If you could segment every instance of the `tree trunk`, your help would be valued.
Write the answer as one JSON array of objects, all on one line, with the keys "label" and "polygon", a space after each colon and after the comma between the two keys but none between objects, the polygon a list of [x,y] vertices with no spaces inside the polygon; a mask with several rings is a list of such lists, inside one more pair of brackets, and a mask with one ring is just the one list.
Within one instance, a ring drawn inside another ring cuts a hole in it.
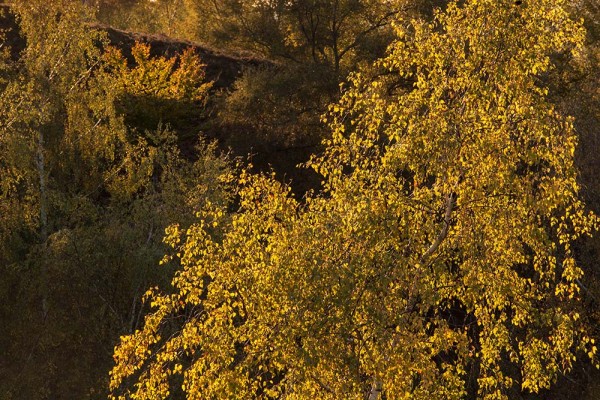
[{"label": "tree trunk", "polygon": [[48,313],[48,284],[46,257],[48,234],[47,196],[47,187],[44,150],[45,144],[45,140],[43,128],[41,126],[38,132],[37,157],[36,161],[39,178],[39,186],[40,234],[40,242],[42,247],[40,276],[41,276],[42,311],[44,319],[45,319]]},{"label": "tree trunk", "polygon": [[378,379],[374,379],[371,389],[369,393],[368,400],[378,400],[380,394],[382,390],[382,383]]}]

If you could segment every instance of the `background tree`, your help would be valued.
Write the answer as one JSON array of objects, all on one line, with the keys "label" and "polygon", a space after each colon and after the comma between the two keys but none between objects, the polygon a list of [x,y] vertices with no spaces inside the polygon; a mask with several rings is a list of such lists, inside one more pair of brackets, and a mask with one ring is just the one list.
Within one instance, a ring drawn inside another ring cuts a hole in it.
[{"label": "background tree", "polygon": [[[77,2],[65,0],[29,1],[13,5],[27,43],[17,60],[3,57],[0,127],[0,262],[2,269],[0,296],[2,322],[0,390],[6,398],[102,397],[107,388],[105,371],[109,368],[113,346],[118,335],[135,330],[144,312],[138,298],[147,286],[169,281],[174,266],[156,267],[165,250],[162,241],[165,226],[177,220],[185,226],[206,200],[220,205],[228,201],[218,177],[229,168],[224,158],[217,156],[215,147],[190,136],[189,125],[181,123],[173,128],[186,127],[187,143],[197,143],[195,161],[181,157],[179,133],[167,126],[168,118],[161,111],[175,113],[184,106],[201,115],[209,86],[204,80],[203,65],[190,51],[173,60],[148,58],[147,47],[135,46],[137,66],[129,67],[115,49],[102,53],[99,45],[107,46],[101,33],[90,28],[90,11]],[[149,103],[156,118],[142,125],[138,118],[149,113]]]},{"label": "background tree", "polygon": [[94,0],[92,2],[96,10],[96,17],[102,22],[115,28],[151,33],[161,33],[173,37],[192,39],[199,39],[195,36],[201,22],[199,16],[203,14],[202,9],[195,0]]},{"label": "background tree", "polygon": [[339,85],[350,71],[381,56],[392,37],[391,20],[398,12],[407,18],[430,14],[433,6],[445,2],[427,1],[332,1],[230,1],[220,2],[197,0],[202,12],[197,39],[215,46],[228,46],[249,50],[276,61],[276,64],[247,70],[230,91],[221,96],[216,103],[216,124],[212,128],[234,148],[254,154],[253,164],[260,167],[268,163],[278,171],[286,170],[285,179],[291,179],[295,192],[299,193],[318,186],[314,177],[297,171],[293,166],[307,161],[311,153],[319,152],[321,139],[329,135],[320,120],[328,105],[338,99],[340,94]]},{"label": "background tree", "polygon": [[141,4],[148,2],[137,0],[94,0],[91,5],[94,9],[97,19],[103,23],[119,29],[130,29],[142,21],[146,24],[150,24],[150,21],[145,19],[142,13],[135,12],[141,7]]},{"label": "background tree", "polygon": [[282,1],[278,0],[259,2],[240,0],[217,2],[210,0],[202,2],[202,7],[206,12],[208,24],[201,25],[202,32],[198,36],[208,38],[211,42],[222,41],[253,49],[268,56],[289,60],[295,63],[302,63],[308,60],[315,64],[325,64],[338,73],[343,65],[351,65],[354,54],[362,54],[359,59],[369,58],[366,54],[376,55],[382,51],[387,41],[377,38],[390,33],[387,29],[392,16],[399,11],[399,4],[374,0],[308,0]]},{"label": "background tree", "polygon": [[313,177],[297,171],[293,166],[307,161],[311,153],[319,151],[321,138],[328,136],[319,119],[327,109],[327,105],[339,98],[339,83],[345,79],[347,73],[361,63],[368,63],[381,56],[392,38],[391,19],[397,12],[407,17],[425,16],[430,19],[434,5],[443,5],[445,1],[315,0],[275,1],[232,0],[221,1],[203,0],[162,0],[154,2],[139,2],[131,10],[128,28],[136,30],[163,33],[200,42],[219,50],[226,48],[253,52],[276,63],[247,69],[236,85],[217,99],[212,115],[216,117],[205,127],[210,134],[221,138],[241,156],[253,154],[253,163],[258,169],[267,170],[269,164],[279,171],[286,170],[285,179],[292,180],[295,192],[299,193],[318,185]]},{"label": "background tree", "polygon": [[597,218],[580,202],[574,156],[577,139],[571,122],[548,101],[548,91],[541,78],[555,67],[554,57],[579,58],[585,34],[580,24],[570,19],[563,1],[538,0],[535,4],[482,0],[451,3],[431,21],[396,21],[396,38],[387,55],[370,68],[354,74],[342,98],[327,117],[334,134],[324,154],[310,163],[324,178],[324,193],[301,204],[291,198],[289,189],[269,177],[240,174],[239,211],[228,218],[223,207],[208,205],[188,231],[173,225],[167,237],[184,269],[173,279],[174,294],[151,290],[145,295],[154,311],[146,317],[144,328],[121,339],[110,381],[116,398],[165,398],[183,391],[188,398],[417,398],[518,398],[522,392],[539,393],[572,367],[578,354],[594,359],[597,347],[586,333],[575,301],[580,295],[582,272],[573,252],[578,239],[597,227]]},{"label": "background tree", "polygon": [[[600,160],[597,156],[600,136],[600,72],[596,66],[600,64],[600,8],[595,2],[584,0],[569,3],[571,14],[583,18],[587,33],[584,51],[584,55],[578,63],[569,65],[564,58],[554,58],[560,66],[547,77],[550,84],[550,97],[560,110],[575,117],[574,126],[580,139],[580,143],[576,151],[576,163],[581,172],[580,177],[582,196],[589,207],[596,213],[600,212],[600,188],[596,172],[600,166]],[[581,314],[587,317],[588,328],[596,340],[600,340],[600,316],[598,309],[600,294],[600,272],[595,261],[600,250],[598,235],[594,235],[576,248],[582,259],[586,278],[583,282],[582,296],[586,299],[581,305]],[[599,371],[580,360],[577,373],[568,378],[578,382],[578,386],[587,389],[580,395],[592,399],[600,396],[600,387],[597,383]],[[575,396],[572,389],[567,389],[568,385],[562,384],[565,399]]]},{"label": "background tree", "polygon": [[[327,135],[320,121],[320,116],[339,95],[339,83],[356,64],[380,57],[391,37],[390,22],[393,15],[399,10],[399,6],[377,1],[274,1],[258,2],[237,0],[221,2],[200,0],[196,2],[202,10],[202,17],[196,37],[215,46],[225,45],[252,51],[277,61],[276,65],[247,70],[230,92],[220,97],[216,104],[217,128],[232,147],[242,149],[243,153],[258,154],[252,162],[259,166],[269,163],[278,170],[295,171],[294,165],[307,161],[310,153],[318,151],[320,140]],[[291,171],[285,178],[294,180],[295,192],[301,192],[315,185],[315,179]],[[273,154],[266,160],[260,154]]]}]

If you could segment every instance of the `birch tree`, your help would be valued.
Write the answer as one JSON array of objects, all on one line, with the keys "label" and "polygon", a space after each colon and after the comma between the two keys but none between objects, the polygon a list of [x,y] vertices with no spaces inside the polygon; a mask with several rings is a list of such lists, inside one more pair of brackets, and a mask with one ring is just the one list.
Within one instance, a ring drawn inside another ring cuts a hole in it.
[{"label": "birch tree", "polygon": [[156,266],[165,250],[161,232],[174,220],[186,225],[207,198],[220,204],[226,197],[216,176],[229,167],[224,157],[217,156],[216,145],[202,142],[197,128],[192,136],[190,128],[185,139],[190,147],[198,143],[196,161],[187,160],[180,154],[178,133],[166,125],[168,117],[184,119],[201,114],[210,85],[204,81],[204,64],[190,51],[171,59],[150,56],[148,46],[136,45],[133,49],[136,66],[130,66],[118,51],[108,48],[103,34],[91,28],[89,9],[72,0],[29,0],[11,5],[25,42],[21,53],[1,48],[0,77],[0,297],[2,321],[0,391],[4,398],[48,398],[97,396],[107,390],[104,377],[110,363],[113,343],[119,334],[133,331],[142,320],[141,296],[149,284],[168,283],[173,268]]},{"label": "birch tree", "polygon": [[538,393],[571,369],[579,355],[595,360],[596,346],[584,329],[576,307],[583,272],[573,252],[574,242],[595,230],[599,221],[581,203],[573,157],[577,142],[572,119],[560,114],[548,100],[542,77],[553,68],[552,55],[577,58],[584,36],[582,26],[565,12],[566,0],[527,2],[475,0],[454,2],[436,12],[433,22],[396,20],[396,38],[385,57],[370,68],[353,74],[340,101],[332,106],[326,120],[333,133],[324,154],[309,164],[323,176],[324,192],[299,202],[271,177],[243,173],[236,179],[239,210],[229,216],[225,207],[208,205],[189,230],[173,225],[165,236],[182,268],[173,281],[172,294],[150,289],[145,297],[154,310],[146,318],[144,328],[121,338],[110,379],[114,398],[153,399],[179,395],[192,399],[276,398],[293,399],[412,399],[513,398],[520,392]]}]

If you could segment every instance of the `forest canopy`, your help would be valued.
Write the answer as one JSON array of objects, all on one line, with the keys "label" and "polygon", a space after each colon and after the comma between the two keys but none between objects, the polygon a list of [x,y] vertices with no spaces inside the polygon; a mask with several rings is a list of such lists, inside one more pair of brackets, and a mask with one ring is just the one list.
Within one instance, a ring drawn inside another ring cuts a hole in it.
[{"label": "forest canopy", "polygon": [[[268,177],[243,173],[237,182],[240,209],[229,215],[223,207],[209,206],[187,231],[173,225],[166,235],[183,267],[173,281],[175,293],[163,294],[153,289],[146,294],[153,307],[142,329],[120,340],[110,386],[119,394],[122,383],[134,378],[123,398],[163,398],[182,390],[187,398],[391,398],[509,398],[521,390],[535,393],[550,386],[559,374],[570,370],[578,352],[595,359],[596,349],[572,303],[579,296],[582,271],[574,257],[573,242],[597,229],[597,218],[581,204],[573,158],[577,139],[570,118],[562,116],[546,99],[548,90],[537,78],[554,67],[550,55],[580,58],[585,35],[581,25],[570,19],[561,1],[539,1],[536,6],[516,8],[514,3],[481,0],[460,4],[451,2],[430,21],[394,22],[395,37],[385,57],[366,70],[352,74],[344,93],[325,118],[332,132],[323,155],[314,157],[309,164],[323,177],[324,191],[298,202],[290,194],[290,189]],[[174,328],[172,318],[177,314],[182,317]]]},{"label": "forest canopy", "polygon": [[[600,10],[590,1],[267,0],[155,0],[25,0],[3,7],[0,70],[0,312],[3,327],[0,342],[0,390],[8,399],[87,398],[136,399],[466,399],[596,398],[600,390],[596,382],[600,281],[597,270],[600,187],[595,177],[600,120],[599,36]],[[145,30],[149,35],[115,29]],[[179,42],[160,33],[188,40]]]}]

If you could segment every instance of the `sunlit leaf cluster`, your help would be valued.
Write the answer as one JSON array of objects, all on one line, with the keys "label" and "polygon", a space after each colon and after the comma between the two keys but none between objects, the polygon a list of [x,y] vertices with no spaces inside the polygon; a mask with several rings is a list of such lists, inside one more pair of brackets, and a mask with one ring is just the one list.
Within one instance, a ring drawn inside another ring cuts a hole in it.
[{"label": "sunlit leaf cluster", "polygon": [[397,19],[395,26],[397,38],[386,56],[370,68],[353,74],[340,101],[332,106],[325,120],[333,132],[323,156],[313,158],[310,165],[324,177],[324,192],[295,201],[288,188],[269,177],[242,172],[234,181],[238,186],[232,215],[224,205],[207,205],[190,228],[169,227],[166,238],[182,267],[173,280],[174,293],[147,292],[146,298],[154,310],[146,319],[144,328],[120,340],[110,381],[115,398],[152,399],[183,393],[190,399],[276,398],[295,399],[385,398],[458,399],[468,396],[503,400],[521,391],[536,393],[550,386],[560,374],[569,371],[580,353],[593,359],[597,348],[583,329],[574,302],[579,298],[582,273],[572,248],[577,239],[594,231],[599,221],[581,203],[573,157],[577,142],[572,120],[560,114],[548,100],[543,78],[553,67],[553,56],[578,57],[585,34],[579,22],[571,20],[561,0],[529,2],[475,0],[451,3],[431,21]]}]

